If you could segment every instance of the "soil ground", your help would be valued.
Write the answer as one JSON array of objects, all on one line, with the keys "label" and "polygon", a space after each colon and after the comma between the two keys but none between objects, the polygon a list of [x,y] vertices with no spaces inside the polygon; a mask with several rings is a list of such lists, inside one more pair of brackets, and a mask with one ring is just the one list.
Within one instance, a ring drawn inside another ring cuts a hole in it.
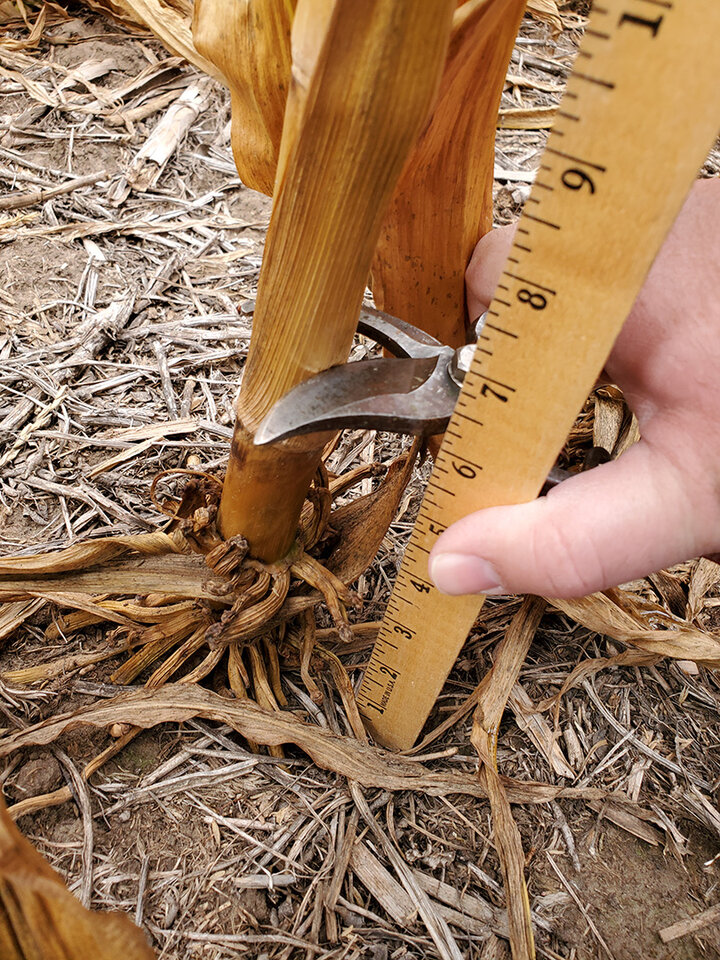
[{"label": "soil ground", "polygon": [[[188,464],[221,472],[230,445],[232,405],[251,327],[241,305],[254,295],[271,202],[238,183],[229,147],[229,98],[220,84],[210,84],[205,104],[154,183],[143,190],[126,189],[127,171],[168,105],[133,120],[129,110],[149,102],[146,89],[118,100],[118,90],[147,70],[152,95],[202,80],[148,37],[77,9],[48,26],[39,45],[23,50],[0,44],[0,175],[5,195],[105,170],[99,182],[6,214],[0,233],[0,547],[4,556],[63,546],[87,536],[147,530],[161,518],[147,496],[156,472]],[[377,883],[351,862],[332,910],[323,904],[354,806],[346,782],[290,748],[284,761],[252,753],[232,731],[195,721],[146,731],[90,780],[93,815],[92,907],[125,910],[143,925],[160,958],[415,958],[440,956],[421,919],[393,910]],[[608,802],[569,800],[514,807],[527,857],[528,882],[541,957],[665,960],[720,957],[720,933],[713,925],[664,945],[658,930],[718,903],[720,816],[718,809],[720,721],[718,679],[704,668],[664,661],[646,667],[612,665],[559,700],[558,743],[571,776],[563,777],[524,730],[523,715],[508,710],[500,735],[499,769],[515,779],[603,788]],[[366,798],[408,863],[425,877],[443,880],[458,891],[467,913],[482,900],[501,916],[505,900],[487,803],[473,799],[367,790]],[[573,667],[590,657],[613,658],[621,647],[548,609],[519,681],[534,705],[557,693]],[[7,729],[113,694],[110,676],[119,658],[65,673],[36,689],[0,689]],[[513,85],[505,94],[505,106],[555,103],[583,20],[566,9],[566,31],[556,45],[546,26],[526,19],[511,71],[550,84],[553,94]],[[492,648],[519,604],[513,597],[488,602],[428,724],[430,730],[470,694],[492,662]],[[74,802],[21,818],[20,827],[75,890],[80,884],[84,825]],[[512,220],[529,192],[527,173],[536,167],[546,131],[498,131],[497,222]],[[357,585],[367,621],[381,616],[428,470],[419,472],[373,566]],[[46,610],[4,640],[2,670],[98,648],[104,636],[96,626],[50,643]],[[12,756],[0,777],[8,803],[53,790],[63,782],[63,769],[52,748]],[[86,363],[62,367],[77,347],[76,330],[119,297],[140,297],[143,306],[126,327],[112,331]],[[431,746],[429,768],[475,771],[467,717]],[[390,459],[398,450],[397,439],[350,432],[337,456],[347,464]],[[490,926],[455,919],[450,926],[464,957],[503,956]],[[53,108],[39,101],[32,81],[52,94],[77,67],[107,59],[106,71],[65,87],[77,99]],[[105,461],[135,441],[125,431],[167,421],[177,426],[120,465],[104,468]],[[105,732],[73,732],[58,745],[79,768],[109,742]],[[327,684],[317,717],[288,685],[292,708],[340,731],[342,718]],[[718,636],[720,590],[710,584],[694,622]],[[614,791],[637,802],[637,817],[622,822],[609,795]],[[392,874],[388,860],[360,825],[359,839]],[[688,565],[672,576],[685,600],[692,567]],[[367,656],[365,651],[348,664],[356,681]],[[648,582],[645,589],[664,604],[668,590]],[[720,171],[716,153],[707,160],[705,175]],[[24,418],[12,419],[26,397],[33,398]]]}]

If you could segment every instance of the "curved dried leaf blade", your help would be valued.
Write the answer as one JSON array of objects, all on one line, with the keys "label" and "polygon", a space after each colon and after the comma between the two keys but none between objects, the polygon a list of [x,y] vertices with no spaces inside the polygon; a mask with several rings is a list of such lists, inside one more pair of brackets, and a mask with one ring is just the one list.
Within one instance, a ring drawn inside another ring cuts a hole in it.
[{"label": "curved dried leaf blade", "polygon": [[671,614],[661,606],[623,590],[618,589],[570,600],[548,599],[552,606],[565,613],[577,622],[599,634],[604,634],[647,653],[682,660],[691,660],[712,667],[720,667],[720,639]]},{"label": "curved dried leaf blade", "polygon": [[122,914],[89,911],[70,893],[59,876],[16,828],[0,796],[0,957],[6,960],[65,960],[70,956],[79,960],[126,960],[129,956],[136,960],[153,960],[155,955],[148,945],[141,930]]},{"label": "curved dried leaf blade", "polygon": [[354,582],[367,568],[374,558],[398,508],[403,494],[410,479],[415,459],[414,454],[407,454],[392,463],[382,484],[377,490],[348,504],[331,515],[331,525],[339,536],[339,543],[329,559],[328,567],[345,585]]},{"label": "curved dried leaf blade", "polygon": [[[420,763],[364,744],[301,721],[287,712],[266,710],[252,701],[224,698],[204,688],[177,683],[154,690],[143,689],[122,694],[110,700],[48,719],[0,740],[0,757],[4,757],[23,747],[52,743],[65,732],[87,725],[103,729],[118,721],[144,730],[165,722],[183,722],[200,717],[226,723],[246,738],[265,745],[276,746],[293,743],[310,756],[317,765],[369,786],[390,790],[414,790],[433,795],[462,794],[485,798],[487,791],[476,776],[459,773],[430,771]],[[604,799],[607,792],[596,788],[569,788],[549,784],[513,781],[502,776],[501,780],[510,803],[543,803],[562,797],[593,799]]]}]

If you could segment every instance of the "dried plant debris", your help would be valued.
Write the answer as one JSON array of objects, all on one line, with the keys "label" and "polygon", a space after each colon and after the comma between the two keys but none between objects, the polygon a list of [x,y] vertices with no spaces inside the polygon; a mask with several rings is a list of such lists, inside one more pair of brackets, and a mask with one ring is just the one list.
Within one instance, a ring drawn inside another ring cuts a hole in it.
[{"label": "dried plant debris", "polygon": [[[243,568],[242,545],[215,542],[211,515],[216,481],[227,463],[234,399],[249,337],[269,201],[241,186],[232,160],[229,96],[147,35],[71,7],[0,3],[0,179],[0,546],[2,569],[0,699],[3,794],[26,835],[85,905],[127,914],[143,928],[157,955],[169,958],[337,958],[504,957],[530,916],[540,957],[693,958],[717,956],[719,713],[720,570],[709,560],[695,561],[579,603],[499,598],[487,602],[414,752],[393,757],[365,742],[354,699],[430,466],[411,467],[402,444],[392,437],[348,431],[332,454],[304,513],[305,540],[325,568],[296,553],[294,570]],[[495,222],[515,217],[528,193],[584,20],[582,4],[560,5],[564,33],[526,19],[507,74],[495,162]],[[577,467],[594,444],[617,456],[637,439],[637,426],[616,389],[604,386],[588,401],[562,455],[562,466]],[[254,636],[253,604],[263,604],[266,630]],[[718,151],[705,164],[706,176],[720,171]],[[181,23],[191,11],[175,4]]]},{"label": "dried plant debris", "polygon": [[138,960],[151,960],[155,955],[146,942],[142,932],[134,926],[126,916],[116,913],[104,914],[89,911],[68,891],[61,878],[19,832],[7,812],[4,802],[0,797],[0,955],[6,960],[57,960],[70,956],[98,960],[119,960],[129,955]]}]

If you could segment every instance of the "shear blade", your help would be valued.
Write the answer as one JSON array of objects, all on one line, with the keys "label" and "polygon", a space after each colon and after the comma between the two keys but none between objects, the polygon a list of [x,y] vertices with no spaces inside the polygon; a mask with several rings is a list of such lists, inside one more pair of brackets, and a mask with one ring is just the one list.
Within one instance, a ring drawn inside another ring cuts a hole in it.
[{"label": "shear blade", "polygon": [[430,435],[443,430],[453,412],[458,392],[446,372],[451,349],[446,347],[435,356],[422,358],[364,360],[331,368],[298,385],[281,398],[261,423],[255,434],[254,443],[260,445],[307,433],[347,428],[379,429],[392,432]]}]

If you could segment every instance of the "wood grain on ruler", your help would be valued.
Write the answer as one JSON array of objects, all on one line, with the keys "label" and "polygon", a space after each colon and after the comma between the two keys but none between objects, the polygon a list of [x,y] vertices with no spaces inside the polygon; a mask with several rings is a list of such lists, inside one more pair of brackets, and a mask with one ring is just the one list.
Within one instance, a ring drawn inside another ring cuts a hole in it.
[{"label": "wood grain on ruler", "polygon": [[399,749],[409,748],[418,736],[482,604],[479,597],[447,597],[437,592],[428,579],[427,556],[441,529],[470,512],[488,506],[529,501],[537,494],[605,360],[665,236],[720,127],[720,90],[716,70],[720,59],[720,2],[716,0],[606,0],[594,6],[585,36],[486,325],[438,459],[358,698],[360,709],[377,742]]}]

